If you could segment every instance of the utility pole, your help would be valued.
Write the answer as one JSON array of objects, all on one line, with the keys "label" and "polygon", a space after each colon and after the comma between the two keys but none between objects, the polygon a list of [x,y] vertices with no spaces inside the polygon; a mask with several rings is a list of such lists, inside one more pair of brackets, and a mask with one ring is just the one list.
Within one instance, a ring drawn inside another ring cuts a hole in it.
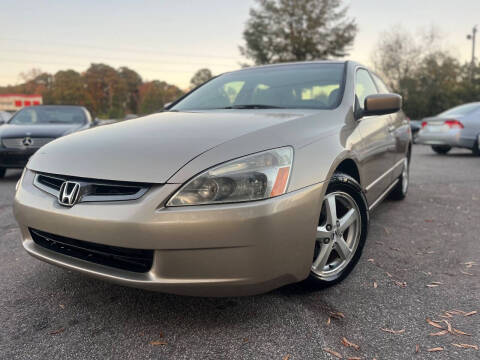
[{"label": "utility pole", "polygon": [[476,37],[477,29],[477,25],[475,25],[472,30],[472,33],[467,35],[467,39],[472,41],[472,51],[471,68],[472,80],[474,76],[475,62],[476,57],[475,56]]}]

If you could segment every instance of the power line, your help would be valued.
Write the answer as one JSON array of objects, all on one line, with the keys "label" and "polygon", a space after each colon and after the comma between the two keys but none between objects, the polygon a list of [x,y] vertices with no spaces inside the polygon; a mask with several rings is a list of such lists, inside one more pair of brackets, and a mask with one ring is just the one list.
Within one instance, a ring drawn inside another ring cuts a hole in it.
[{"label": "power line", "polygon": [[[141,60],[132,58],[112,57],[100,55],[96,55],[98,58],[125,62],[129,62],[153,64],[161,65],[165,64],[170,65],[184,64],[185,65],[194,65],[211,66],[212,64],[216,66],[231,67],[231,64],[225,64],[215,63],[210,61],[200,62],[185,62],[183,61],[167,62],[160,60]],[[77,58],[81,55],[74,54],[63,54],[50,52],[26,50],[18,49],[13,50],[7,50],[7,54],[14,53],[21,53],[32,54],[47,55],[57,57],[75,57]],[[90,55],[82,55],[86,57]],[[92,62],[91,60],[88,61]]]},{"label": "power line", "polygon": [[[19,63],[23,63],[35,65],[35,64],[54,65],[69,67],[84,67],[88,68],[91,62],[89,60],[85,63],[76,63],[62,62],[48,61],[32,59],[27,60],[23,59],[7,58],[0,58],[0,62],[8,63],[12,64]],[[175,72],[176,73],[191,73],[195,71],[190,70],[183,70],[168,68],[160,68],[136,67],[137,70],[141,70],[150,72],[165,73]],[[234,67],[230,67],[230,70],[234,70]]]},{"label": "power line", "polygon": [[240,60],[240,57],[222,55],[202,54],[183,53],[163,52],[165,51],[159,52],[155,49],[151,48],[147,49],[131,48],[114,48],[99,46],[95,46],[83,44],[73,43],[57,42],[38,40],[37,39],[33,40],[14,38],[0,37],[0,40],[30,43],[34,43],[36,44],[41,43],[51,45],[55,45],[65,47],[83,48],[87,48],[97,50],[111,51],[118,52],[122,51],[125,52],[139,52],[155,54],[165,56],[188,57],[211,58],[220,58],[229,59]]}]

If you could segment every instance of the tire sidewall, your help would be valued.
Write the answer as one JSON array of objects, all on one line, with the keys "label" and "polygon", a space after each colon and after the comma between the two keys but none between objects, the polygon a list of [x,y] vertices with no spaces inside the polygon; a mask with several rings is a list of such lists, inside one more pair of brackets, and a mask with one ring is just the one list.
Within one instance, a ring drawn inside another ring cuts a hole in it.
[{"label": "tire sidewall", "polygon": [[329,280],[322,279],[317,275],[310,270],[309,280],[317,285],[324,287],[336,284],[348,276],[360,259],[366,240],[368,232],[369,218],[369,213],[366,198],[360,186],[356,180],[349,176],[344,174],[334,174],[328,186],[325,196],[333,192],[339,191],[347,193],[352,197],[359,209],[361,222],[361,232],[358,245],[355,254],[344,270]]}]

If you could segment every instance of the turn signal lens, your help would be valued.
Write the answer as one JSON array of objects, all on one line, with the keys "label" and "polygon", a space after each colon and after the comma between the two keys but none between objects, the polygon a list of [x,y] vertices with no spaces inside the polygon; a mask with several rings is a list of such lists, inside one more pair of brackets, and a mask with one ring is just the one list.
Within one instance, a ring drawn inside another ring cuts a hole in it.
[{"label": "turn signal lens", "polygon": [[241,202],[266,199],[284,194],[287,190],[293,159],[293,150],[290,146],[251,155],[231,161],[208,170],[189,181],[168,201],[167,206],[176,206],[199,205]]}]

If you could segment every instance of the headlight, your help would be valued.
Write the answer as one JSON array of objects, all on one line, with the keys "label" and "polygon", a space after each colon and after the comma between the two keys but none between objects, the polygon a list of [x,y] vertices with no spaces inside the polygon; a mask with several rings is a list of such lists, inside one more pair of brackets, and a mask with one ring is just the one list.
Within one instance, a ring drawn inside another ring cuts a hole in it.
[{"label": "headlight", "polygon": [[265,199],[284,194],[286,191],[293,160],[293,150],[290,146],[246,156],[214,167],[197,176],[188,182],[168,201],[167,206],[176,206],[197,205],[241,202]]},{"label": "headlight", "polygon": [[22,172],[21,176],[17,182],[15,187],[15,191],[19,191],[18,190],[22,182],[24,177],[27,170],[27,169],[25,166]]}]

